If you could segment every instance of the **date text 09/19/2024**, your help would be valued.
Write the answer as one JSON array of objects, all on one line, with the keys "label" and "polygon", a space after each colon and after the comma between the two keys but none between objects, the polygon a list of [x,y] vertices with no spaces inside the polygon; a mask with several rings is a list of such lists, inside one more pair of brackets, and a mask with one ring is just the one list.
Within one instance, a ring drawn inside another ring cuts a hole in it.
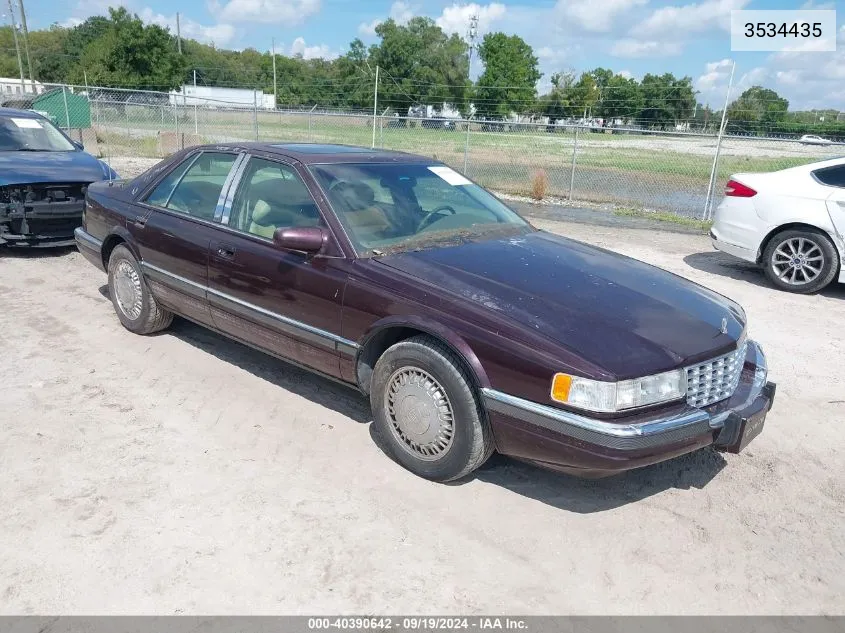
[{"label": "date text 09/19/2024", "polygon": [[308,630],[369,630],[380,631],[391,630],[408,631],[419,630],[423,631],[438,630],[526,630],[528,625],[524,619],[509,617],[446,617],[424,616],[388,617],[371,616],[373,617],[320,617],[308,619]]}]

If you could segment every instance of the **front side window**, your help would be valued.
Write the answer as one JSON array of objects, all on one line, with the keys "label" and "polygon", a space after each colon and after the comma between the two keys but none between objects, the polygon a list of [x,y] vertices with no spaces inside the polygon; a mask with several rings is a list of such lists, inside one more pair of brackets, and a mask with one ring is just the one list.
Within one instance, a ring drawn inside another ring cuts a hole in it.
[{"label": "front side window", "polygon": [[322,220],[316,204],[303,182],[291,167],[272,161],[254,157],[249,160],[233,200],[229,225],[239,230],[258,236],[271,239],[277,228],[321,226]]},{"label": "front side window", "polygon": [[188,158],[161,181],[146,199],[147,203],[209,221],[213,221],[219,197],[233,164],[237,157],[234,153],[202,152],[199,154]]},{"label": "front side window", "polygon": [[419,164],[335,164],[311,166],[311,170],[326,192],[334,210],[358,250],[364,254],[379,254],[446,244],[452,244],[486,235],[505,235],[532,230],[529,224],[490,193],[446,166]]},{"label": "front side window", "polygon": [[33,151],[62,152],[75,151],[76,147],[51,123],[44,119],[11,116],[9,117],[0,117],[0,151]]}]

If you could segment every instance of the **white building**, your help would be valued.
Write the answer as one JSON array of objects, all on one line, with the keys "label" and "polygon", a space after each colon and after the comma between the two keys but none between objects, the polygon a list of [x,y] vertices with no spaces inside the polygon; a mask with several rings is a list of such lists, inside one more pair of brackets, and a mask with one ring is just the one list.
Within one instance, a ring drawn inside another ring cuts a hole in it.
[{"label": "white building", "polygon": [[40,82],[24,79],[24,85],[22,86],[20,78],[0,78],[0,98],[5,99],[14,98],[15,96],[19,97],[25,94],[33,95],[34,94],[41,94],[45,91],[45,87]]},{"label": "white building", "polygon": [[183,85],[180,91],[171,91],[169,100],[172,105],[183,105],[222,109],[229,108],[236,108],[251,109],[257,106],[258,109],[275,109],[275,100],[273,94],[266,94],[259,90],[222,87]]}]

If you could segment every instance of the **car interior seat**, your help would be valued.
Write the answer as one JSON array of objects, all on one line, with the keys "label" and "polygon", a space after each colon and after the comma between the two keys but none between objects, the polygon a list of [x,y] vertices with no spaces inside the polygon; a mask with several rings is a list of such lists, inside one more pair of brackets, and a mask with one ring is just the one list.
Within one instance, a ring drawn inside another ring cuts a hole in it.
[{"label": "car interior seat", "polygon": [[302,183],[296,180],[281,178],[273,178],[252,187],[247,202],[250,208],[247,231],[253,234],[271,239],[276,229],[284,227],[317,226],[321,224],[321,219],[316,206]]},{"label": "car interior seat", "polygon": [[344,216],[353,231],[360,240],[366,242],[372,239],[379,239],[384,237],[384,233],[391,228],[391,224],[386,214],[375,202],[375,192],[369,185],[362,183],[339,182],[331,189],[335,197],[341,201],[345,211]]}]

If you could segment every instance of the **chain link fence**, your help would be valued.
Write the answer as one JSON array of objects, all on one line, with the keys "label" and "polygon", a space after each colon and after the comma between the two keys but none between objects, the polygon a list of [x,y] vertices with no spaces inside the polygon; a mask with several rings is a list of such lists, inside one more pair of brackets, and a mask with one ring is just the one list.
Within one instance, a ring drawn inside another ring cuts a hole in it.
[{"label": "chain link fence", "polygon": [[609,203],[619,206],[672,212],[689,217],[706,218],[711,190],[716,203],[731,173],[776,170],[843,154],[842,144],[808,145],[793,139],[723,136],[638,129],[447,119],[426,119],[392,116],[386,111],[379,114],[329,111],[318,108],[286,110],[261,107],[263,100],[257,95],[252,103],[203,99],[192,102],[182,94],[71,86],[49,86],[29,107],[43,112],[94,153],[110,163],[122,177],[131,177],[176,150],[199,144],[240,141],[274,141],[339,143],[418,153],[442,161],[497,192],[558,201]]}]

